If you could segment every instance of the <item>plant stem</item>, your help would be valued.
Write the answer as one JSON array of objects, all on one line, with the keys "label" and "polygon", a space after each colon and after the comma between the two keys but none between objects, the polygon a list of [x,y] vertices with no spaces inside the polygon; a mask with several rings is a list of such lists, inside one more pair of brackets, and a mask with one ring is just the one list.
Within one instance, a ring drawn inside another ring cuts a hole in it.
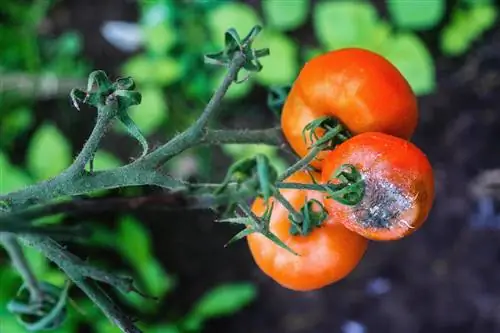
[{"label": "plant stem", "polygon": [[74,162],[65,172],[67,174],[73,176],[77,175],[86,169],[84,168],[88,162],[92,160],[93,157],[99,146],[99,144],[104,136],[108,127],[112,121],[115,115],[111,111],[108,106],[104,106],[99,109],[96,124],[92,131],[90,136],[83,148],[80,152],[76,158]]},{"label": "plant stem", "polygon": [[239,71],[245,62],[245,56],[241,52],[237,52],[234,57],[229,67],[227,74],[207,105],[201,115],[194,124],[190,126],[187,130],[174,138],[156,150],[144,157],[145,163],[148,166],[156,169],[173,157],[186,149],[198,144],[202,141],[203,134],[211,118],[215,116],[224,96],[231,85],[235,80]]},{"label": "plant stem", "polygon": [[9,233],[0,233],[0,242],[6,250],[11,260],[14,267],[20,274],[29,291],[30,295],[31,301],[36,302],[43,300],[43,293],[39,286],[38,282],[28,263],[20,245],[17,240],[16,235]]},{"label": "plant stem", "polygon": [[292,183],[284,182],[279,182],[275,184],[275,187],[279,189],[298,189],[313,190],[323,192],[327,192],[327,189],[319,185],[313,184]]},{"label": "plant stem", "polygon": [[211,144],[215,145],[228,144],[264,144],[278,146],[284,143],[281,130],[278,126],[275,128],[257,130],[208,130],[202,138],[200,142],[202,144]]},{"label": "plant stem", "polygon": [[292,216],[295,222],[301,222],[303,219],[302,215],[294,208],[291,204],[279,191],[280,190],[276,190],[273,195],[290,213]]},{"label": "plant stem", "polygon": [[281,174],[277,181],[280,182],[289,177],[294,173],[297,171],[302,169],[308,165],[317,155],[322,149],[321,147],[316,147],[315,145],[308,153],[308,154],[284,171],[282,175]]},{"label": "plant stem", "polygon": [[[141,333],[141,330],[135,326],[131,319],[122,312],[113,302],[108,295],[91,280],[87,279],[88,274],[84,273],[88,266],[83,261],[66,250],[56,242],[47,237],[29,236],[23,236],[22,240],[25,245],[32,247],[40,252],[59,267],[101,310],[108,318],[108,319],[125,333]],[[106,280],[104,275],[100,281]]]}]

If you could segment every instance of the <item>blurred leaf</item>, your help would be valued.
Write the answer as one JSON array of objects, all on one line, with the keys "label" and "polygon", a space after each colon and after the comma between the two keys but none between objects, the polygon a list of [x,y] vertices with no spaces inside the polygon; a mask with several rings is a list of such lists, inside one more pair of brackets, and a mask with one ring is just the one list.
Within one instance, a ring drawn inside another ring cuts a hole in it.
[{"label": "blurred leaf", "polygon": [[82,37],[78,32],[74,31],[69,31],[64,33],[57,39],[55,43],[55,47],[57,51],[60,56],[72,56],[79,55],[82,49],[83,44]]},{"label": "blurred leaf", "polygon": [[150,242],[150,234],[139,221],[132,217],[127,215],[122,218],[118,229],[116,242],[121,251],[122,255],[125,257],[139,270],[142,264],[151,259],[150,250],[151,247]]},{"label": "blurred leaf", "polygon": [[148,327],[146,331],[149,333],[182,333],[182,331],[175,326],[173,325],[166,324],[164,325],[160,325],[156,326]]},{"label": "blurred leaf", "polygon": [[240,310],[249,304],[256,298],[257,294],[256,288],[252,284],[246,283],[235,283],[217,286],[205,294],[197,303],[188,317],[200,318],[202,321],[208,319],[232,314]]},{"label": "blurred leaf", "polygon": [[31,139],[27,154],[27,165],[30,172],[35,176],[37,180],[47,179],[58,174],[71,164],[72,160],[72,150],[70,144],[59,130],[52,123],[43,123],[38,129]]},{"label": "blurred leaf", "polygon": [[43,277],[44,275],[48,270],[49,269],[48,262],[47,258],[44,256],[39,252],[32,248],[27,247],[23,247],[23,251],[29,264],[32,269],[34,274],[39,277]]},{"label": "blurred leaf", "polygon": [[307,18],[310,3],[309,0],[296,0],[292,1],[274,0],[262,1],[262,8],[265,19],[270,26],[283,31],[292,30],[297,28],[304,24]]},{"label": "blurred leaf", "polygon": [[416,95],[421,95],[431,93],[435,88],[435,69],[433,59],[425,45],[415,34],[399,34],[390,39],[384,49],[383,55],[397,67],[408,81]]},{"label": "blurred leaf", "polygon": [[170,276],[166,274],[161,264],[155,259],[151,258],[148,262],[143,264],[141,268],[141,272],[142,279],[147,287],[149,293],[156,297],[162,297],[166,293],[174,289],[175,283],[174,279]]},{"label": "blurred leaf", "polygon": [[287,163],[282,158],[278,156],[278,148],[271,146],[256,144],[226,144],[221,147],[223,152],[231,156],[234,160],[238,160],[253,157],[259,154],[263,154],[269,158],[273,166],[281,173],[287,168]]},{"label": "blurred leaf", "polygon": [[480,4],[468,9],[458,9],[453,11],[450,24],[443,29],[440,41],[442,52],[449,56],[457,56],[462,54],[469,49],[472,43],[476,40],[487,30],[493,26],[497,18],[497,10],[494,5]]},{"label": "blurred leaf", "polygon": [[429,29],[438,24],[445,14],[446,6],[445,0],[408,1],[394,0],[387,0],[389,14],[396,25],[402,28],[418,30],[424,30]]},{"label": "blurred leaf", "polygon": [[142,14],[140,20],[141,24],[148,26],[155,26],[167,22],[172,22],[174,19],[175,8],[175,4],[173,0],[158,0],[156,1],[144,0],[139,1]]},{"label": "blurred leaf", "polygon": [[32,113],[30,108],[22,106],[9,112],[1,117],[0,127],[1,139],[2,141],[0,145],[4,146],[19,135],[25,132],[34,122]]},{"label": "blurred leaf", "polygon": [[145,36],[145,40],[146,48],[154,54],[159,55],[164,55],[175,45],[177,38],[176,32],[172,26],[166,22],[153,26],[147,26],[144,28]]},{"label": "blurred leaf", "polygon": [[[121,220],[118,232],[116,244],[120,248],[120,252],[134,267],[136,271],[140,274],[141,278],[149,293],[156,297],[160,297],[173,288],[174,282],[172,278],[166,274],[161,265],[152,254],[150,234],[140,222],[130,216],[124,216]],[[144,302],[143,298],[140,299]]]},{"label": "blurred leaf", "polygon": [[157,58],[158,57],[149,57],[145,55],[139,55],[132,58],[127,62],[125,64],[123,68],[125,75],[133,77],[138,83],[148,83],[166,86],[173,83],[182,77],[183,69],[177,60],[173,58],[165,56]]},{"label": "blurred leaf", "polygon": [[29,176],[25,174],[22,170],[10,164],[10,162],[5,154],[0,150],[0,193],[4,194],[13,191],[21,189],[28,185],[32,184],[32,181]]},{"label": "blurred leaf", "polygon": [[102,150],[98,150],[95,155],[94,160],[94,171],[104,170],[116,168],[122,165],[122,162],[116,157],[112,154],[106,151]]},{"label": "blurred leaf", "polygon": [[315,33],[320,42],[328,49],[335,49],[347,47],[361,47],[369,49],[373,49],[379,41],[373,38],[377,29],[378,17],[375,9],[370,3],[353,1],[343,2],[323,1],[316,5],[313,12],[313,22]]},{"label": "blurred leaf", "polygon": [[[2,313],[4,310],[7,314],[6,306],[7,300],[9,300],[16,295],[16,292],[22,280],[20,276],[16,270],[12,267],[11,263],[6,260],[4,265],[0,266],[0,286],[2,286],[2,292],[0,292],[0,318],[2,317]],[[5,253],[2,247],[2,257]]]},{"label": "blurred leaf", "polygon": [[208,13],[207,18],[207,23],[210,29],[212,36],[212,40],[215,44],[217,48],[222,48],[224,45],[225,31],[231,28],[235,28],[242,38],[247,35],[255,24],[262,24],[257,14],[253,8],[247,4],[236,2],[221,2],[220,5]]},{"label": "blurred leaf", "polygon": [[146,86],[141,89],[142,96],[142,100],[141,104],[129,109],[129,115],[134,121],[145,135],[149,135],[155,132],[168,118],[168,110],[163,92],[159,87],[153,86]]},{"label": "blurred leaf", "polygon": [[256,74],[255,77],[258,82],[264,85],[285,85],[294,81],[299,71],[298,54],[298,47],[290,38],[283,34],[278,32],[265,31],[254,44],[256,48],[265,47],[269,47],[271,50],[270,55],[260,59],[263,66],[262,71]]}]

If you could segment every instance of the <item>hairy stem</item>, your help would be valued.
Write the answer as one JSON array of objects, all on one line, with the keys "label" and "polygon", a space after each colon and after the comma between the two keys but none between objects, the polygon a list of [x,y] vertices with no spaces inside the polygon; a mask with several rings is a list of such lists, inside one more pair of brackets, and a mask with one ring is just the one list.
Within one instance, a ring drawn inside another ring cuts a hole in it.
[{"label": "hairy stem", "polygon": [[35,302],[43,300],[43,293],[39,286],[38,280],[37,280],[28,263],[20,245],[15,235],[10,233],[0,233],[0,242],[6,250],[11,260],[14,267],[20,274],[30,293],[31,301]]},{"label": "hairy stem", "polygon": [[231,85],[235,80],[239,71],[245,62],[245,57],[242,52],[237,52],[234,57],[223,81],[216,91],[200,116],[194,124],[190,126],[187,130],[148,155],[144,157],[144,163],[148,166],[156,169],[173,157],[185,150],[197,144],[201,143],[204,132],[210,120],[215,116],[223,98]]},{"label": "hairy stem", "polygon": [[318,153],[322,150],[321,147],[313,147],[304,158],[301,159],[284,171],[282,175],[278,178],[278,182],[280,182],[289,177],[294,173],[299,170],[303,169],[305,167],[316,157]]},{"label": "hairy stem", "polygon": [[28,246],[33,247],[58,266],[102,311],[107,316],[109,320],[124,332],[129,333],[141,333],[140,329],[136,327],[132,320],[121,311],[114,303],[108,295],[91,280],[86,277],[89,275],[84,273],[87,266],[83,261],[69,252],[63,247],[48,237],[28,236],[24,236],[20,239]]},{"label": "hairy stem", "polygon": [[108,127],[112,121],[114,117],[113,113],[106,105],[99,110],[97,119],[96,124],[92,131],[91,135],[71,166],[66,170],[66,174],[74,176],[80,173],[85,170],[86,164],[93,159],[94,155],[98,148],[101,141],[105,134]]}]

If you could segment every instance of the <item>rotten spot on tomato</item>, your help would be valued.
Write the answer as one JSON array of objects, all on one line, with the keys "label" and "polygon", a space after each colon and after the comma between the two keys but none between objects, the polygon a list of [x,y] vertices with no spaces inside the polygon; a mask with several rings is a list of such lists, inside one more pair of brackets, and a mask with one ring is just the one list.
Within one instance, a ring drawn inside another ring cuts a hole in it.
[{"label": "rotten spot on tomato", "polygon": [[409,211],[413,207],[416,199],[406,194],[395,185],[387,180],[373,179],[369,177],[365,177],[365,194],[363,198],[357,205],[353,207],[353,215],[360,225],[366,228],[387,229],[397,226],[410,226],[409,223],[404,221],[404,213]]}]

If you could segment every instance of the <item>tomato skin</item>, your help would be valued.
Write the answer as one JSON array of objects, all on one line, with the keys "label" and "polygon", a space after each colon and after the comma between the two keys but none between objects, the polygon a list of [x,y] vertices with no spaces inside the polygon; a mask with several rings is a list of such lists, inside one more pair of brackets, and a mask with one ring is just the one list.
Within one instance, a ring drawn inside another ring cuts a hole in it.
[{"label": "tomato skin", "polygon": [[[354,135],[366,132],[381,132],[406,139],[410,139],[414,132],[418,121],[418,112],[417,99],[407,81],[395,66],[383,57],[370,51],[359,48],[346,48],[329,52],[314,58],[305,64],[294,83],[282,111],[281,123],[284,134],[287,140],[299,156],[303,157],[308,150],[309,143],[305,143],[302,137],[302,129],[311,121],[323,116],[332,116],[338,120]],[[311,165],[319,169],[325,155],[323,151]]]},{"label": "tomato skin", "polygon": [[[344,278],[357,266],[366,251],[368,240],[349,230],[339,223],[329,218],[319,227],[306,236],[299,235],[293,236],[289,233],[290,223],[288,216],[289,212],[276,200],[270,222],[270,230],[300,256],[295,255],[277,245],[263,235],[256,233],[247,236],[247,241],[252,255],[259,268],[268,276],[282,286],[295,291],[308,291],[318,289]],[[280,191],[298,211],[308,199],[322,200],[324,195],[322,192],[307,190],[284,189]],[[286,182],[311,183],[310,177],[305,171],[299,171],[284,181]],[[257,198],[252,205],[252,211],[258,216],[262,216],[265,210],[265,204],[263,198]],[[315,173],[318,180],[320,175]]]},{"label": "tomato skin", "polygon": [[367,132],[353,137],[344,142],[328,154],[324,162],[321,182],[325,183],[331,180],[336,170],[343,164],[351,164],[360,172],[365,182],[365,194],[360,203],[354,206],[343,205],[332,199],[325,199],[324,203],[326,208],[333,217],[349,229],[371,240],[386,241],[399,239],[409,235],[420,228],[427,218],[433,204],[435,194],[433,171],[429,161],[424,153],[412,143],[400,138],[377,132]]}]

